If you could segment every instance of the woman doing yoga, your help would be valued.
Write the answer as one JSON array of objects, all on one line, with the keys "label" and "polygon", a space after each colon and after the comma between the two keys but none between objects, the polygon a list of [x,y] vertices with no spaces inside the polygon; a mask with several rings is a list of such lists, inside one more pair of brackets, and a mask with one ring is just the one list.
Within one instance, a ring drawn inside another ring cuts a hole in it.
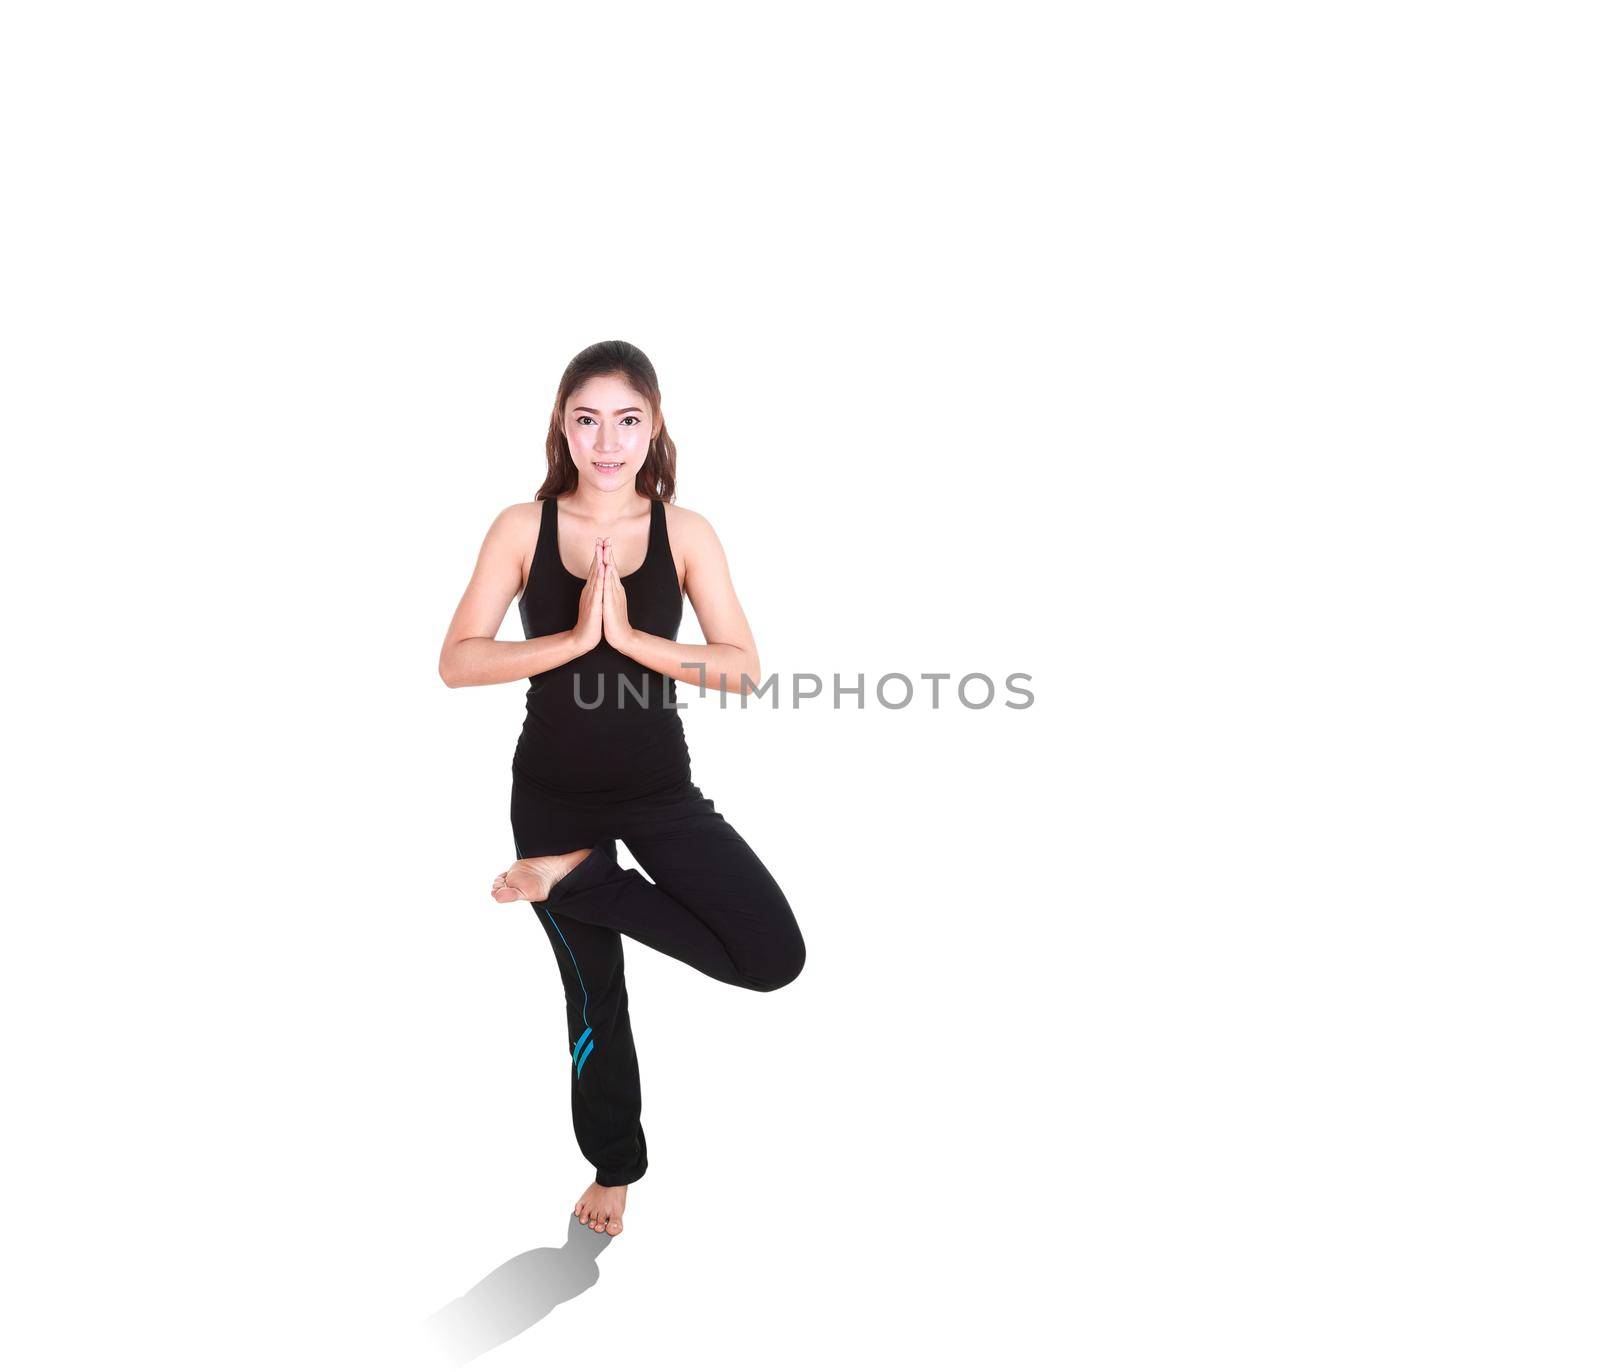
[{"label": "woman doing yoga", "polygon": [[[529,679],[526,716],[513,758],[510,814],[517,860],[491,883],[496,901],[529,900],[548,937],[565,993],[573,1123],[579,1147],[597,1173],[573,1209],[595,1231],[620,1234],[627,1187],[648,1168],[639,1079],[623,971],[623,934],[731,985],[766,992],[793,982],[805,962],[805,944],[788,901],[759,858],[694,783],[676,694],[678,680],[739,693],[759,684],[758,655],[719,541],[705,518],[673,504],[676,451],[663,423],[655,369],[640,349],[609,341],[580,352],[562,376],[546,442],[548,473],[534,501],[511,505],[494,519],[444,642],[439,673],[451,687]],[[685,591],[708,641],[702,646],[676,642]],[[525,641],[498,641],[494,636],[518,590]],[[619,838],[650,879],[616,862]]]}]

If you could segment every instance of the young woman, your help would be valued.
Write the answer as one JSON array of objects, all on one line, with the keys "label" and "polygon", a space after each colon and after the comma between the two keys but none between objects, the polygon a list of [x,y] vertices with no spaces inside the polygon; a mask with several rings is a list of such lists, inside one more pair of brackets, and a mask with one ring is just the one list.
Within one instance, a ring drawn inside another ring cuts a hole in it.
[{"label": "young woman", "polygon": [[[505,508],[490,528],[440,653],[440,675],[450,687],[528,679],[527,712],[512,764],[511,821],[518,859],[491,884],[496,901],[530,900],[550,941],[564,987],[571,1062],[571,1108],[578,1145],[597,1173],[574,1210],[596,1232],[621,1233],[627,1186],[647,1171],[640,1088],[623,971],[623,934],[729,984],[766,992],[787,985],[802,971],[806,946],[785,896],[758,857],[694,784],[677,699],[677,680],[739,693],[760,683],[758,656],[717,536],[704,517],[674,505],[675,449],[663,423],[655,369],[640,350],[621,341],[586,348],[570,363],[560,382],[546,443],[548,474],[534,501]],[[704,646],[676,643],[685,590],[708,641]],[[493,637],[517,591],[525,643]],[[651,879],[616,863],[619,838]]]}]

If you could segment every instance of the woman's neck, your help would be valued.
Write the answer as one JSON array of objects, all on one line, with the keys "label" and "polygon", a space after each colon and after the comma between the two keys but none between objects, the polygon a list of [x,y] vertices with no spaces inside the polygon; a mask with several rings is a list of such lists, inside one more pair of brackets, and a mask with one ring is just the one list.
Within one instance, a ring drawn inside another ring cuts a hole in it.
[{"label": "woman's neck", "polygon": [[580,480],[579,488],[562,500],[573,514],[602,525],[609,525],[640,513],[639,501],[644,498],[646,511],[650,501],[631,488],[624,488],[613,491],[597,491],[586,489]]}]

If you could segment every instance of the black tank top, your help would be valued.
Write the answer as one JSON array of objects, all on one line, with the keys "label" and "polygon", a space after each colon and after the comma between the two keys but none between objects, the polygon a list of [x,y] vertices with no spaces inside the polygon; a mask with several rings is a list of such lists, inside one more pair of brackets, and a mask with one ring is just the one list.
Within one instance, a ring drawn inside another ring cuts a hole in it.
[{"label": "black tank top", "polygon": [[[513,769],[538,789],[579,802],[599,803],[632,800],[677,789],[690,781],[690,759],[677,702],[676,681],[627,658],[604,639],[593,649],[529,680],[526,715],[513,760]],[[572,574],[561,561],[558,528],[560,499],[546,499],[526,588],[518,605],[526,639],[573,629],[585,579]],[[648,633],[675,641],[682,616],[682,594],[668,537],[664,503],[652,500],[647,551],[642,566],[622,578],[630,624]]]}]

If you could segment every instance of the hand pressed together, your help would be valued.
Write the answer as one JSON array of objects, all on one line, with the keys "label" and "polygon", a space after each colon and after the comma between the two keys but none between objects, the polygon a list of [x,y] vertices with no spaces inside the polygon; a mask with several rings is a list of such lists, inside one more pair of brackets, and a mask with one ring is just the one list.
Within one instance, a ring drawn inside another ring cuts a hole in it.
[{"label": "hand pressed together", "polygon": [[637,634],[629,621],[625,588],[612,560],[611,539],[599,538],[596,542],[592,562],[580,596],[576,623],[573,630],[573,642],[578,654],[586,653],[598,645],[603,638],[619,651],[629,655]]},{"label": "hand pressed together", "polygon": [[614,564],[610,537],[600,540],[604,564],[603,595],[603,632],[605,639],[621,652],[627,654],[635,632],[628,619],[626,592]]}]

